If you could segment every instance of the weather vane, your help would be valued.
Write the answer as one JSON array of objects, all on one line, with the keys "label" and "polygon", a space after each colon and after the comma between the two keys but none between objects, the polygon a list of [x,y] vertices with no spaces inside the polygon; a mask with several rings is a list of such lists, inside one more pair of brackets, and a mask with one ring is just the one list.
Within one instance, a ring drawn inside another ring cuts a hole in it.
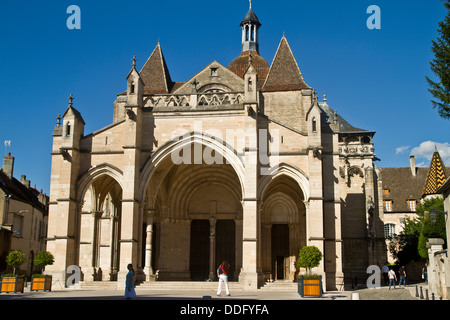
[{"label": "weather vane", "polygon": [[11,140],[6,140],[4,141],[5,149],[5,156],[7,156],[7,149],[11,144]]}]

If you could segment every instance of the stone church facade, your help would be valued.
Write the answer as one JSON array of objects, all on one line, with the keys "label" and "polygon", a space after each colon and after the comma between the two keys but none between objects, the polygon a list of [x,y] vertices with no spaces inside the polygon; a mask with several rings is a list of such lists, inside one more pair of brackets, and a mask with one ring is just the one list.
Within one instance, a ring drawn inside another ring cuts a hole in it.
[{"label": "stone church facade", "polygon": [[259,30],[261,24],[251,7],[242,22],[242,53],[226,67],[214,61],[184,82],[172,82],[159,42],[141,70],[137,71],[135,58],[126,80],[127,90],[116,97],[112,124],[93,133],[84,134],[84,121],[71,96],[69,105],[53,131],[53,143],[47,249],[55,255],[55,263],[45,269],[64,284],[68,266],[79,265],[84,281],[117,281],[118,285],[124,282],[128,264],[132,263],[141,280],[214,281],[217,266],[226,259],[232,266],[230,279],[242,283],[244,288],[254,289],[271,280],[294,280],[299,271],[294,264],[302,246],[317,246],[325,256],[315,273],[322,274],[327,290],[343,289],[345,284],[350,285],[355,277],[365,278],[368,265],[380,265],[387,259],[383,236],[382,201],[372,139],[375,132],[353,127],[332,109],[325,98],[320,102],[314,89],[307,85],[284,34],[271,65],[259,54]]}]

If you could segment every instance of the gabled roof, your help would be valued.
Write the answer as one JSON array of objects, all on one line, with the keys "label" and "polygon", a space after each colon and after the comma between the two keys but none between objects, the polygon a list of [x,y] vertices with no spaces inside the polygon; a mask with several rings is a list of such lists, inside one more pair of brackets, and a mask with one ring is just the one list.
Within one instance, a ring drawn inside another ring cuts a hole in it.
[{"label": "gabled roof", "polygon": [[414,200],[419,201],[421,197],[421,193],[426,177],[427,168],[421,167],[415,168],[415,175],[413,175],[410,167],[384,167],[379,168],[381,172],[382,188],[388,190],[388,193],[383,194],[383,200],[392,200],[392,212],[410,212],[411,210],[408,204],[408,200]]},{"label": "gabled roof", "polygon": [[427,195],[436,194],[438,193],[438,189],[445,183],[446,179],[446,170],[443,162],[437,150],[435,150],[434,154],[433,154],[427,176],[425,184],[423,189],[422,196],[423,197]]},{"label": "gabled roof", "polygon": [[285,36],[283,35],[264,84],[261,91],[289,91],[305,89],[312,89],[305,82],[287,40]]},{"label": "gabled roof", "polygon": [[172,88],[173,84],[166,63],[159,41],[156,47],[144,65],[140,73],[143,83],[145,84],[144,89],[144,94],[166,94],[170,92]]},{"label": "gabled roof", "polygon": [[70,104],[69,107],[68,107],[63,115],[63,118],[67,117],[65,116],[72,113],[74,116],[76,118],[84,124],[85,124],[85,122],[80,112],[72,106]]},{"label": "gabled roof", "polygon": [[41,210],[45,211],[45,206],[40,202],[38,198],[39,192],[35,189],[29,188],[24,185],[19,181],[13,177],[9,178],[5,172],[0,168],[0,188],[6,195],[11,195],[13,199],[21,201],[28,203]]}]

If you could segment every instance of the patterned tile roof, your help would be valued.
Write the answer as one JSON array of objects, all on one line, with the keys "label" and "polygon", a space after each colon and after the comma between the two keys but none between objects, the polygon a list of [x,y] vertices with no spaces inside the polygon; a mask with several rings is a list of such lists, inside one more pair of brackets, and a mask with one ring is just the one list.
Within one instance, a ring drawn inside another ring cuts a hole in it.
[{"label": "patterned tile roof", "polygon": [[424,196],[438,193],[437,190],[443,185],[447,178],[446,173],[446,169],[437,149],[433,155],[429,168],[425,184],[423,189],[422,196]]}]

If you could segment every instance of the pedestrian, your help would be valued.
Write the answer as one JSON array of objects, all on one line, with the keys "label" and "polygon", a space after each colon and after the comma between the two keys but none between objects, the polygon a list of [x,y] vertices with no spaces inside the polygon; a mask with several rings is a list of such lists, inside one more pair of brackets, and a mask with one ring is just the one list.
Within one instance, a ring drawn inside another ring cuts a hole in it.
[{"label": "pedestrian", "polygon": [[387,285],[388,285],[389,280],[388,275],[389,269],[387,265],[387,263],[386,261],[382,268],[382,271],[384,280],[384,284]]},{"label": "pedestrian", "polygon": [[231,296],[230,295],[228,280],[228,274],[230,266],[227,261],[223,261],[221,265],[219,266],[217,270],[217,274],[219,279],[219,283],[217,292],[217,296],[221,296],[221,292],[223,283],[225,283],[226,292],[227,296]]},{"label": "pedestrian", "polygon": [[400,288],[403,282],[403,284],[405,289],[406,285],[406,270],[405,266],[403,266],[400,269],[399,273],[400,275],[399,286]]},{"label": "pedestrian", "polygon": [[391,266],[389,273],[388,272],[389,282],[389,291],[391,288],[391,286],[392,284],[395,290],[395,283],[397,280],[397,278],[395,272]]},{"label": "pedestrian", "polygon": [[125,295],[124,297],[129,300],[130,299],[135,298],[136,296],[134,285],[134,277],[135,275],[132,264],[128,264],[127,268],[129,271],[126,277]]},{"label": "pedestrian", "polygon": [[426,262],[422,270],[422,280],[423,278],[425,282],[428,282],[427,271],[427,264]]}]

